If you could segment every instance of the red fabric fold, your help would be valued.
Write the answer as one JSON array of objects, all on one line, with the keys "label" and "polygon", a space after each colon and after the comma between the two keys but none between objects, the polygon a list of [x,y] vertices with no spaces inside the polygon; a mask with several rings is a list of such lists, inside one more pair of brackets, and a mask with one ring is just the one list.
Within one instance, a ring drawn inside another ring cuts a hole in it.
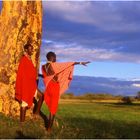
[{"label": "red fabric fold", "polygon": [[33,64],[31,60],[25,56],[23,56],[20,61],[17,73],[15,93],[15,97],[19,102],[24,101],[28,104],[28,107],[31,107],[33,102],[34,95],[37,88],[36,77],[37,79],[37,73],[36,69]]},{"label": "red fabric fold", "polygon": [[58,107],[59,96],[59,92],[60,88],[59,83],[52,80],[49,82],[49,83],[45,92],[44,98],[45,102],[48,106],[49,110],[53,115],[57,113],[56,112]]},{"label": "red fabric fold", "polygon": [[[56,63],[51,63],[52,69],[53,67],[54,74],[50,76],[47,76],[46,71],[45,72],[42,66],[42,72],[44,77],[44,81],[46,88],[44,95],[44,99],[46,104],[47,104],[49,109],[52,114],[55,114],[57,110],[58,106],[58,101],[60,97],[60,95],[64,93],[68,88],[71,80],[72,80],[74,67],[74,62],[60,63],[54,62]],[[53,82],[53,78],[57,73],[58,78],[58,82],[54,81]]]},{"label": "red fabric fold", "polygon": [[51,63],[51,65],[54,71],[54,75],[53,75],[49,76],[47,76],[45,71],[44,71],[42,67],[42,71],[44,78],[44,82],[47,88],[49,82],[53,79],[54,76],[55,75],[57,74],[58,74],[58,81],[60,85],[60,95],[64,93],[68,88],[71,81],[73,77],[74,66],[74,62],[66,62],[62,63],[54,62],[55,63]]}]

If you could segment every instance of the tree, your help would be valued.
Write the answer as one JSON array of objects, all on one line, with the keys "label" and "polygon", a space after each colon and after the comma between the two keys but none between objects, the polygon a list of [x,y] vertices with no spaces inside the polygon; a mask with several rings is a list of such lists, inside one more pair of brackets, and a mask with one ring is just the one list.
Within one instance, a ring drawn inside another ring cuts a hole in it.
[{"label": "tree", "polygon": [[132,104],[133,100],[133,98],[128,96],[126,96],[122,98],[123,103],[126,104]]},{"label": "tree", "polygon": [[42,2],[40,1],[3,1],[2,8],[2,10],[0,14],[0,63],[0,112],[2,112],[7,115],[11,115],[14,116],[18,114],[19,114],[19,104],[14,100],[15,90],[15,86],[16,72],[18,67],[19,61],[23,52],[23,46],[28,42],[29,42],[33,45],[34,49],[33,57],[32,57],[34,64],[38,71],[39,61],[39,56],[36,62],[35,60],[35,56],[40,52],[41,39],[42,31]]},{"label": "tree", "polygon": [[137,99],[140,99],[140,90],[138,93],[137,91],[137,97],[136,95]]}]

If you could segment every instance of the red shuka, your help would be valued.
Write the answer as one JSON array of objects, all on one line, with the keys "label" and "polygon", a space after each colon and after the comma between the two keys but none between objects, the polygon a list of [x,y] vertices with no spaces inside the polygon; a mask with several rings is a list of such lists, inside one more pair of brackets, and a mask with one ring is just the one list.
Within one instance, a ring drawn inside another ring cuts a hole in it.
[{"label": "red shuka", "polygon": [[[61,94],[62,94],[67,90],[72,79],[74,66],[74,62],[69,62],[61,63],[53,62],[55,63],[51,63],[52,69],[53,67],[54,73],[54,75],[50,75],[51,76],[47,76],[46,71],[45,72],[42,66],[42,72],[44,76],[44,81],[46,88],[44,95],[44,98],[45,102],[48,106],[49,110],[53,115],[57,113],[56,112],[58,107],[58,102]],[[54,76],[55,75],[57,74],[58,80],[58,82],[55,82],[53,79]]]},{"label": "red shuka", "polygon": [[29,108],[30,107],[31,107],[33,102],[33,98],[36,90],[37,88],[36,77],[37,79],[37,73],[36,69],[33,64],[31,60],[26,56],[24,55],[21,59],[19,65],[17,73],[16,84],[16,88],[15,97],[19,102],[23,101],[27,103]]},{"label": "red shuka", "polygon": [[49,110],[51,113],[51,114],[55,115],[57,110],[58,106],[59,97],[60,87],[59,83],[52,80],[51,80],[48,85],[44,95],[44,98],[45,102],[48,106]]}]

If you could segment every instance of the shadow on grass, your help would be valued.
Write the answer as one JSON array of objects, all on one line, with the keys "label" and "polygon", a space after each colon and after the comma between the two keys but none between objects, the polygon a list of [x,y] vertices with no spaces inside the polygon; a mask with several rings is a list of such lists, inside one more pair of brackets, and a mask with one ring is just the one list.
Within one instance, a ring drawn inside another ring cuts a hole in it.
[{"label": "shadow on grass", "polygon": [[[49,121],[46,115],[41,111],[40,111],[39,115],[40,115],[44,122],[44,126],[47,128],[48,121]],[[34,104],[33,112],[34,114],[37,108],[38,103],[36,99],[34,97],[34,102],[33,100]]]},{"label": "shadow on grass", "polygon": [[140,122],[139,124],[135,122],[128,122],[112,120],[102,120],[86,118],[72,118],[68,117],[70,118],[65,118],[64,131],[60,137],[58,138],[99,138],[97,139],[104,138],[119,138],[123,139],[128,138],[140,138]]},{"label": "shadow on grass", "polygon": [[106,106],[120,107],[121,107],[121,108],[130,106],[131,107],[140,107],[140,103],[120,103],[122,102],[115,103],[111,103],[101,102],[99,102],[95,104],[98,104]]},{"label": "shadow on grass", "polygon": [[45,128],[47,128],[48,123],[49,121],[47,117],[44,113],[40,111],[40,115],[44,122],[44,123]]},{"label": "shadow on grass", "polygon": [[16,135],[15,139],[37,139],[35,137],[31,136],[24,135],[22,131],[16,131]]},{"label": "shadow on grass", "polygon": [[140,106],[140,103],[132,103],[134,102],[130,103],[121,103],[117,102],[119,103],[112,103],[112,104],[117,105],[121,105],[124,106],[122,105],[134,106]]}]

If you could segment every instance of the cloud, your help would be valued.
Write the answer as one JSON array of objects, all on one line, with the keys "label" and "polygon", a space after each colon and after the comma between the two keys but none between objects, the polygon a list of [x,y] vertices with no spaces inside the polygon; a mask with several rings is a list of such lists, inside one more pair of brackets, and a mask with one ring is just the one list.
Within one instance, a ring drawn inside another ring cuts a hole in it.
[{"label": "cloud", "polygon": [[140,81],[140,78],[133,78],[132,81]]},{"label": "cloud", "polygon": [[133,32],[140,31],[139,23],[137,22],[135,22],[138,15],[139,18],[140,6],[140,2],[124,2],[126,1],[120,2],[113,2],[98,1],[100,2],[94,1],[70,1],[64,1],[54,2],[48,1],[50,2],[45,2],[43,3],[45,11],[51,13],[52,16],[58,16],[63,19],[73,22],[87,24],[93,25],[98,27],[104,30],[111,31],[115,31],[120,32],[118,31],[129,32]]},{"label": "cloud", "polygon": [[95,47],[91,48],[87,48],[79,45],[76,43],[71,43],[73,44],[67,43],[58,43],[50,40],[48,41],[43,40],[43,48],[41,52],[41,60],[44,61],[46,53],[50,51],[53,51],[57,54],[58,60],[69,61],[108,61],[112,60],[112,61],[129,62],[135,62],[140,63],[140,57],[139,55],[127,54],[124,55],[123,53],[117,52],[113,50],[108,50],[104,48],[99,48]]},{"label": "cloud", "polygon": [[[139,57],[140,49],[139,45],[140,43],[139,37],[140,35],[140,2],[125,1],[117,2],[109,1],[111,2],[105,1],[60,1],[56,2],[50,1],[44,1],[43,4],[44,15],[43,16],[43,34],[41,56],[41,60],[44,61],[46,53],[51,50],[55,51],[58,55],[59,60],[77,60],[104,61],[108,61],[131,62],[140,63],[140,55]],[[0,1],[0,8],[2,4]]]},{"label": "cloud", "polygon": [[[93,1],[64,1],[54,2],[51,1],[47,2],[43,2],[44,11],[43,20],[43,40],[52,40],[58,44],[66,47],[65,51],[71,49],[72,45],[70,44],[77,44],[72,46],[77,48],[77,53],[80,48],[81,53],[90,51],[92,52],[96,51],[93,56],[89,56],[93,58],[98,58],[98,60],[109,60],[123,61],[139,63],[139,56],[140,48],[139,46],[140,42],[139,38],[140,34],[140,14],[139,16],[140,10],[140,2],[127,2],[123,1],[119,2],[105,2],[99,1],[101,2]],[[44,43],[43,45],[47,45],[48,49],[54,45],[49,45]],[[74,49],[72,54],[75,54],[75,49]],[[72,53],[72,49],[70,52]],[[59,48],[56,49],[59,50]]]},{"label": "cloud", "polygon": [[140,88],[140,84],[138,84],[134,83],[133,85],[132,83],[132,86]]}]

